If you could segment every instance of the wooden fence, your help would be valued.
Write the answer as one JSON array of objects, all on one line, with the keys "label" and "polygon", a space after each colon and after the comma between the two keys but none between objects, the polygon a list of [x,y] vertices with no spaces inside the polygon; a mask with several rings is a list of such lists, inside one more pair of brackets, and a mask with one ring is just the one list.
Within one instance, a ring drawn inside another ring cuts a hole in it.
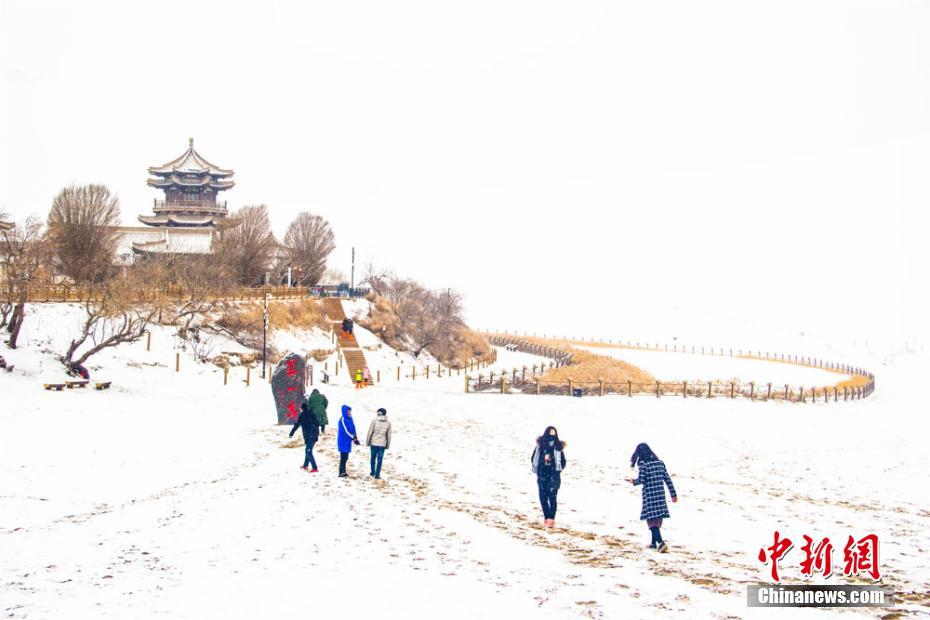
[{"label": "wooden fence", "polygon": [[[210,301],[261,301],[267,293],[273,300],[288,300],[320,297],[305,287],[247,287],[231,289],[218,289],[205,294],[200,291],[192,293],[184,288],[174,287],[155,289],[139,289],[136,301],[171,301],[182,302],[205,297]],[[27,301],[32,303],[69,302],[80,303],[99,300],[99,291],[92,288],[57,285],[54,286],[30,287]]]},{"label": "wooden fence", "polygon": [[[791,386],[786,384],[762,383],[744,383],[713,381],[703,382],[666,382],[658,381],[649,383],[594,381],[550,381],[543,379],[546,370],[545,365],[519,368],[497,375],[466,376],[465,392],[478,392],[581,395],[647,395],[655,397],[708,398],[732,398],[743,397],[752,400],[795,402],[834,402],[856,400],[867,397],[875,390],[875,376],[864,369],[850,365],[803,356],[745,351],[737,349],[735,355],[732,349],[728,356],[790,363],[840,373],[861,379],[851,383],[847,381],[828,386]],[[518,337],[496,334],[485,334],[491,344],[522,352],[551,358],[550,368],[559,365],[570,365],[572,361],[570,348],[548,345]],[[687,352],[686,347],[675,344],[671,350],[666,347],[643,347],[626,343],[625,348],[650,350]],[[718,353],[706,353],[702,347],[699,353],[723,355],[724,349],[720,348]],[[698,353],[698,347],[692,347],[692,352]]]}]

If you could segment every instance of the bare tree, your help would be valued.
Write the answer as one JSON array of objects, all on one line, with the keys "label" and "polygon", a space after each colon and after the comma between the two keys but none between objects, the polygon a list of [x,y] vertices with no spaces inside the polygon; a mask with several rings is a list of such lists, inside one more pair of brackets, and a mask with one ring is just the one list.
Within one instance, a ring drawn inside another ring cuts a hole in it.
[{"label": "bare tree", "polygon": [[159,300],[139,301],[137,293],[141,283],[134,276],[125,278],[115,278],[95,287],[84,306],[85,310],[85,318],[77,334],[71,341],[61,360],[67,369],[71,370],[74,366],[83,365],[88,359],[102,350],[138,340],[144,335],[149,325],[155,321],[161,309]]},{"label": "bare tree", "polygon": [[328,267],[321,278],[321,282],[327,284],[337,284],[347,283],[348,279],[343,271],[333,267]]},{"label": "bare tree", "polygon": [[291,266],[294,270],[297,284],[313,286],[320,282],[326,270],[326,265],[328,257],[335,248],[335,237],[328,222],[320,216],[311,214],[307,212],[300,212],[289,226],[284,237],[284,243]]},{"label": "bare tree", "polygon": [[244,206],[232,215],[231,221],[217,232],[213,254],[224,269],[227,276],[237,284],[249,286],[262,283],[263,277],[270,270],[276,243],[271,232],[267,206],[263,205]]},{"label": "bare tree", "polygon": [[119,236],[117,228],[120,223],[120,208],[118,198],[102,185],[73,185],[63,189],[54,199],[48,217],[48,238],[57,257],[60,270],[78,284],[100,283],[111,276],[114,270],[113,263]]},{"label": "bare tree", "polygon": [[0,274],[2,278],[0,296],[0,327],[5,327],[9,334],[8,345],[15,349],[24,318],[30,288],[41,278],[43,266],[48,263],[47,246],[42,233],[42,225],[38,219],[30,217],[22,224],[0,230]]},{"label": "bare tree", "polygon": [[430,291],[424,291],[419,301],[421,307],[409,335],[415,356],[419,356],[424,350],[432,349],[454,335],[457,329],[464,325],[461,317],[462,309],[462,298],[460,294],[449,289],[438,292]]},{"label": "bare tree", "polygon": [[377,296],[384,296],[385,292],[389,286],[391,281],[396,278],[393,270],[376,267],[373,261],[370,261],[365,268],[360,285],[367,285],[373,294]]}]

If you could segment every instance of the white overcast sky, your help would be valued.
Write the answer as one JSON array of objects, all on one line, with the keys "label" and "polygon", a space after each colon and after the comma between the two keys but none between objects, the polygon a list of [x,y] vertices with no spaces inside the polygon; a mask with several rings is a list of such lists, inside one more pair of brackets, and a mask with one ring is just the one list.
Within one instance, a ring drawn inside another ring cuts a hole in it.
[{"label": "white overcast sky", "polygon": [[484,1],[235,3],[231,2],[0,2],[0,207],[18,218],[45,213],[55,192],[69,183],[104,183],[120,195],[125,224],[150,211],[156,192],[145,185],[146,168],[178,156],[192,136],[200,153],[218,165],[235,169],[237,186],[225,194],[232,207],[265,202],[279,235],[299,209],[321,214],[333,224],[339,246],[333,258],[347,273],[349,250],[436,287],[455,286],[467,295],[468,317],[475,326],[577,334],[637,335],[636,317],[669,311],[738,317],[775,325],[903,341],[925,336],[930,172],[930,2],[882,0]]}]

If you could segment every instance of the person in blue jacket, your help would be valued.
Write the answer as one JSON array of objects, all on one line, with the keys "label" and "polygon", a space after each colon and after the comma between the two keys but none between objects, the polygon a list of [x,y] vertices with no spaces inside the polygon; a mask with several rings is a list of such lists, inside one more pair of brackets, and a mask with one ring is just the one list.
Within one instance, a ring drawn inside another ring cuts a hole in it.
[{"label": "person in blue jacket", "polygon": [[352,448],[352,444],[360,445],[351,413],[351,408],[347,405],[342,405],[342,416],[339,421],[338,425],[337,440],[337,447],[340,454],[339,473],[339,477],[348,477],[346,470],[347,461]]}]

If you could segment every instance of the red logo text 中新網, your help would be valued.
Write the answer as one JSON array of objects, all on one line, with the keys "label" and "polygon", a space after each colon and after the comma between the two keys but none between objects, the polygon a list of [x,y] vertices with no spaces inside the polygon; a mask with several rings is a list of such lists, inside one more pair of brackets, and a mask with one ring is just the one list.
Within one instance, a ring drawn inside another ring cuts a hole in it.
[{"label": "red logo text \u4e2d\u65b0\u7db2", "polygon": [[[877,535],[869,534],[857,540],[850,534],[843,548],[842,575],[847,576],[867,576],[874,581],[880,580],[879,561],[879,540]],[[803,558],[800,563],[801,576],[810,577],[817,573],[821,574],[824,578],[829,578],[834,572],[833,558],[834,554],[834,546],[827,536],[816,542],[811,536],[803,535],[805,543],[801,548]],[[762,563],[770,566],[771,577],[774,582],[780,582],[781,578],[779,573],[780,563],[795,546],[791,539],[782,537],[777,529],[774,533],[772,545],[759,549],[758,560]]]}]

